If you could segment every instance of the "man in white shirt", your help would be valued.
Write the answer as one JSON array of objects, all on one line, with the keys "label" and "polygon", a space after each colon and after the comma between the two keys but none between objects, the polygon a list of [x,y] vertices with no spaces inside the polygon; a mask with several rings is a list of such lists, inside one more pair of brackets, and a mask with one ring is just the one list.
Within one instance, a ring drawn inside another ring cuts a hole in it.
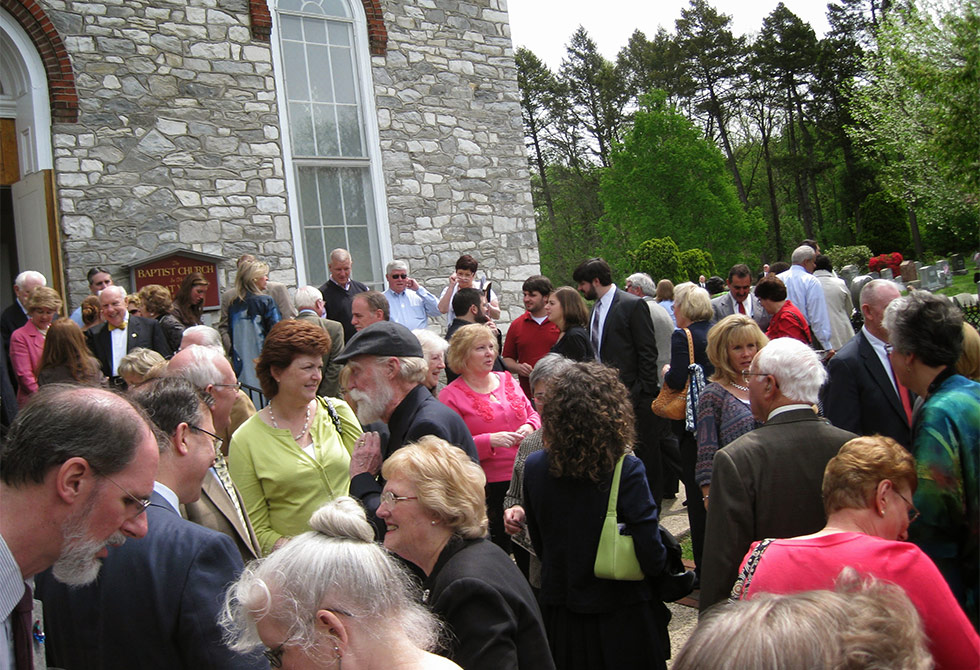
[{"label": "man in white shirt", "polygon": [[764,333],[767,330],[771,317],[752,292],[751,272],[747,264],[736,264],[730,269],[727,281],[728,292],[711,300],[715,322],[733,314],[743,314],[752,318]]},{"label": "man in white shirt", "polygon": [[386,278],[389,287],[383,293],[388,302],[389,308],[390,320],[400,324],[411,330],[426,328],[429,316],[440,316],[437,299],[409,275],[409,267],[406,261],[396,260],[389,263],[386,268]]},{"label": "man in white shirt", "polygon": [[802,245],[794,250],[791,258],[792,264],[790,269],[777,275],[786,287],[787,297],[800,311],[806,319],[813,333],[825,349],[831,349],[831,327],[822,285],[812,274],[815,268],[816,251],[810,246]]}]

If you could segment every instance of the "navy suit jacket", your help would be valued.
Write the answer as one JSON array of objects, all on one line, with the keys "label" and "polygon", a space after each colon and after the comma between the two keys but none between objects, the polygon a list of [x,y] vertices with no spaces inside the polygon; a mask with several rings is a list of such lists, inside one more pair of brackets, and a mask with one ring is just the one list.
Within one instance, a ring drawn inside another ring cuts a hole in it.
[{"label": "navy suit jacket", "polygon": [[157,492],[153,492],[147,514],[149,531],[143,539],[128,539],[122,546],[110,548],[97,581],[88,586],[70,589],[54,579],[48,570],[37,577],[36,595],[44,604],[48,663],[67,670],[152,670],[249,669],[269,668],[260,655],[245,656],[232,652],[221,642],[222,631],[217,621],[227,585],[237,578],[243,566],[239,553],[230,538],[181,518]]},{"label": "navy suit jacket", "polygon": [[[884,367],[862,329],[838,351],[828,364],[829,381],[823,391],[824,414],[835,426],[861,435],[880,434],[893,438],[907,449],[911,447],[911,428],[900,399],[892,384],[888,371]],[[914,395],[909,399],[914,403]]]},{"label": "navy suit jacket", "polygon": [[[617,289],[604,322],[599,355],[601,362],[617,369],[620,378],[630,392],[635,406],[644,406],[643,400],[655,398],[659,391],[659,380],[657,367],[658,353],[654,329],[648,306],[641,298],[621,290]],[[649,411],[649,402],[645,402],[646,408]]]},{"label": "navy suit jacket", "polygon": [[[127,353],[139,347],[155,350],[165,358],[170,358],[173,352],[167,341],[159,322],[155,319],[150,319],[130,315],[126,333]],[[102,324],[86,332],[89,347],[95,357],[99,360],[103,373],[108,377],[112,377],[112,347],[110,333],[107,322]]]}]

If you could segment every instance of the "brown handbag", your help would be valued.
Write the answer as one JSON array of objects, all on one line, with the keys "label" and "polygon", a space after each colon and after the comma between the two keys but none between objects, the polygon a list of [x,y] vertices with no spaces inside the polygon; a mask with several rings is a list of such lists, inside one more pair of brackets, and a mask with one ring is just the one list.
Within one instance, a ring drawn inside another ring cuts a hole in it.
[{"label": "brown handbag", "polygon": [[[673,420],[679,420],[685,418],[688,386],[690,382],[689,374],[682,390],[674,390],[665,383],[662,384],[659,394],[651,404],[652,411],[659,416]],[[694,363],[693,339],[690,330],[684,327],[688,342],[690,364]]]}]

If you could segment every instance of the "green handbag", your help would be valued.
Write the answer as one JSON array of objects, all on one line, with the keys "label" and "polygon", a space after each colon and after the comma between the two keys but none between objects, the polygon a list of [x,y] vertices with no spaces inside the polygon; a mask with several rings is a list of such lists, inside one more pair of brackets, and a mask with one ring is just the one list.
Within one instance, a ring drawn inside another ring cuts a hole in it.
[{"label": "green handbag", "polygon": [[633,538],[620,533],[617,518],[617,505],[621,472],[625,454],[619,460],[614,470],[607,509],[600,537],[594,568],[594,573],[597,578],[626,581],[640,581],[645,578],[635,553]]}]

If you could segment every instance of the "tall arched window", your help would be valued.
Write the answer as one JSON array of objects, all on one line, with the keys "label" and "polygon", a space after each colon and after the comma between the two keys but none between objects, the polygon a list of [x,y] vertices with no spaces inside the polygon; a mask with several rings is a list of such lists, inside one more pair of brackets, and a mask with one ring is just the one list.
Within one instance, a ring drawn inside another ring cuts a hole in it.
[{"label": "tall arched window", "polygon": [[278,60],[280,111],[284,113],[284,144],[289,164],[287,180],[291,190],[294,239],[301,239],[302,253],[297,255],[300,282],[318,284],[328,277],[327,256],[332,248],[346,247],[354,258],[357,278],[369,282],[381,282],[383,259],[390,245],[385,208],[381,192],[380,165],[365,21],[362,8],[344,0],[278,0],[273,35],[279,46]]}]

